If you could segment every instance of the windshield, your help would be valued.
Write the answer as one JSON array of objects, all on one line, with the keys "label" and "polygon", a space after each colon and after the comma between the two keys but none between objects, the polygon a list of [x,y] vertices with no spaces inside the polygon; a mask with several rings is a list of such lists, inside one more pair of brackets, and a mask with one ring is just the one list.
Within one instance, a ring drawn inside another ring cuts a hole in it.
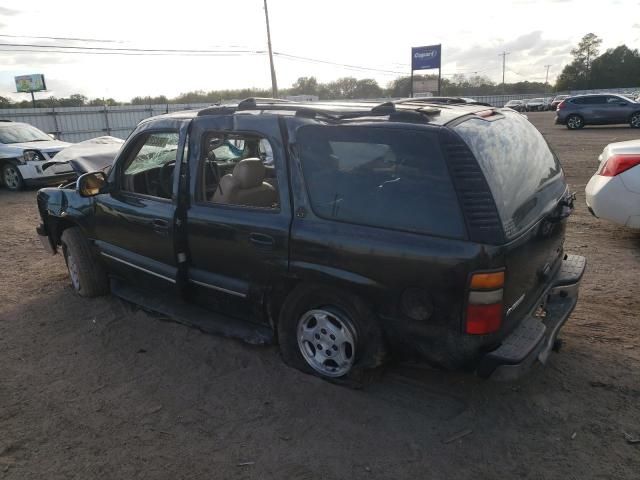
[{"label": "windshield", "polygon": [[30,125],[22,124],[10,124],[0,126],[0,143],[6,144],[23,143],[37,141],[48,141],[52,139],[47,134],[36,128]]}]

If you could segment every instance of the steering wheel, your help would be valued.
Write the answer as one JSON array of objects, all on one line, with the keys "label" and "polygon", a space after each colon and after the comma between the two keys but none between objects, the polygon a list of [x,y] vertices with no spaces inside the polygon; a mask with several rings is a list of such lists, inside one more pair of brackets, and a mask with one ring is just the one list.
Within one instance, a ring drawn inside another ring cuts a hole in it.
[{"label": "steering wheel", "polygon": [[176,161],[170,161],[163,164],[159,172],[159,176],[158,187],[161,192],[165,198],[171,198],[172,190],[172,175],[175,168]]}]

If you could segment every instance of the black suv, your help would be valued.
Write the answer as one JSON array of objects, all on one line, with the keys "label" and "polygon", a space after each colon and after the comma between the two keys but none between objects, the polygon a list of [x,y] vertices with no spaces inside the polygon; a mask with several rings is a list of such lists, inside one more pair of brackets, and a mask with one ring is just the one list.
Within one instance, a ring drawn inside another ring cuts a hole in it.
[{"label": "black suv", "polygon": [[142,121],[123,146],[108,174],[97,172],[82,175],[74,188],[41,189],[37,198],[42,223],[37,230],[46,248],[54,254],[61,246],[75,291],[87,298],[109,292],[202,329],[256,343],[278,342],[286,363],[329,379],[350,379],[381,363],[388,354],[416,357],[450,368],[468,368],[483,376],[514,378],[537,360],[545,362],[563,324],[575,306],[585,259],[563,252],[566,219],[574,205],[558,160],[539,133],[523,116],[508,109],[458,105],[429,105],[424,99],[375,104],[291,103],[266,99],[248,99],[237,104],[166,115]]}]

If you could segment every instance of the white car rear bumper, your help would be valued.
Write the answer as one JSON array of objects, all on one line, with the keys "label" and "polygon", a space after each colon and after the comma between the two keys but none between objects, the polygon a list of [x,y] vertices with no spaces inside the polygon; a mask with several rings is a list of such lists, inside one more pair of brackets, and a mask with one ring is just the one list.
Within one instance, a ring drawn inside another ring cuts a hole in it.
[{"label": "white car rear bumper", "polygon": [[640,228],[640,193],[629,190],[621,178],[623,174],[612,177],[598,175],[596,174],[590,180],[585,189],[587,206],[596,217],[611,221],[632,228]]}]

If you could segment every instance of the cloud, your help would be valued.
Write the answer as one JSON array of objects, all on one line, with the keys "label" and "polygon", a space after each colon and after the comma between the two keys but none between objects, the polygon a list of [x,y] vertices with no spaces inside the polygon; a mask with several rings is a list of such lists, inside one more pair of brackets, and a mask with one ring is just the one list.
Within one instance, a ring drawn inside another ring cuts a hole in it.
[{"label": "cloud", "polygon": [[8,8],[0,6],[0,16],[11,16],[16,15],[20,13],[18,10],[15,10]]}]

